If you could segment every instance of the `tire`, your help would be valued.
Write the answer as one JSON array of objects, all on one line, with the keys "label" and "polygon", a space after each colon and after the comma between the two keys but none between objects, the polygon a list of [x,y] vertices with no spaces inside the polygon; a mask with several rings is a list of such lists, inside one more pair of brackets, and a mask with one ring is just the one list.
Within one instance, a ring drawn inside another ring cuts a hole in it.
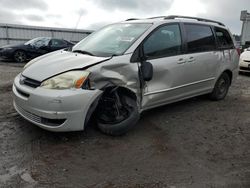
[{"label": "tire", "polygon": [[212,93],[209,94],[209,98],[212,100],[218,101],[219,100],[223,100],[226,96],[228,92],[229,88],[231,84],[231,80],[228,74],[224,72],[219,78],[216,83],[212,92]]},{"label": "tire", "polygon": [[[122,135],[126,133],[132,128],[135,126],[140,117],[140,116],[137,105],[136,100],[135,100],[128,96],[124,95],[117,91],[115,91],[121,103],[121,106],[117,108],[117,113],[115,109],[111,105],[115,105],[117,101],[116,101],[115,97],[113,98],[114,94],[110,94],[103,97],[100,102],[98,106],[98,110],[97,125],[100,131],[108,135],[117,136],[118,136]],[[116,115],[119,114],[121,115]]]},{"label": "tire", "polygon": [[13,56],[15,61],[19,63],[23,63],[26,62],[27,58],[26,53],[24,51],[18,50],[16,52],[15,50],[14,56]]}]

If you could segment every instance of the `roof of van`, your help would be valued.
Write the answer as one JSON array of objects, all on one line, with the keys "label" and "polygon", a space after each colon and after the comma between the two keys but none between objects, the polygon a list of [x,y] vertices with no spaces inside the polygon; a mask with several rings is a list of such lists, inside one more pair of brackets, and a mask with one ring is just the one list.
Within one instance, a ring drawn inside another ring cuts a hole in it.
[{"label": "roof of van", "polygon": [[131,18],[124,21],[126,23],[130,22],[131,23],[163,23],[180,22],[185,22],[203,24],[217,26],[224,28],[226,28],[226,27],[223,23],[213,20],[202,18],[196,17],[182,16],[176,15],[173,15],[169,16],[161,16],[143,19]]}]

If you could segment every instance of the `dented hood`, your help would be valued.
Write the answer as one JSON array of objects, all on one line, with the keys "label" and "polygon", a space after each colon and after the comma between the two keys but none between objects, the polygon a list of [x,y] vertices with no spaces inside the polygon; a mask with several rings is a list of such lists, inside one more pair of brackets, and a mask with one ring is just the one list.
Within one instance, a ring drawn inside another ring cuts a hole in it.
[{"label": "dented hood", "polygon": [[33,64],[32,64],[25,69],[22,73],[22,75],[38,81],[42,81],[48,78],[61,73],[71,70],[84,68],[106,60],[110,59],[110,57],[96,57],[82,54],[64,51],[60,50],[37,58],[33,60]]}]

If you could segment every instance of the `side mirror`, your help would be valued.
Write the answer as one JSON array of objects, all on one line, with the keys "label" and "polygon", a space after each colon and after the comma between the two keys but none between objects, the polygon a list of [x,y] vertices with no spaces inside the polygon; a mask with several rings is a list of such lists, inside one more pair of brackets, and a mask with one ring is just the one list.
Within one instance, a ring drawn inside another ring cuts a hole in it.
[{"label": "side mirror", "polygon": [[146,61],[142,62],[141,66],[141,70],[142,76],[144,81],[148,81],[152,80],[153,74],[153,67],[151,63]]},{"label": "side mirror", "polygon": [[144,53],[143,45],[140,45],[135,51],[132,56],[130,61],[132,62],[130,63],[140,62],[141,64],[141,73],[144,81],[148,81],[152,80],[153,76],[153,67],[151,63],[146,61],[148,60],[147,59]]},{"label": "side mirror", "polygon": [[70,46],[64,49],[66,51],[72,51],[73,47],[74,46]]},{"label": "side mirror", "polygon": [[134,52],[130,60],[131,63],[143,62],[146,61],[146,56],[145,58],[144,52],[143,45],[139,45],[141,46],[138,46],[136,50]]}]

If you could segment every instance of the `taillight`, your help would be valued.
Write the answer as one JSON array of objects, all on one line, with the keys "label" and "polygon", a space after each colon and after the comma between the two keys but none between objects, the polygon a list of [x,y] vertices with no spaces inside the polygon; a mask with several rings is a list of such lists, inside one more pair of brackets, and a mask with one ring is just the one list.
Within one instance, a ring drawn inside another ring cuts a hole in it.
[{"label": "taillight", "polygon": [[240,48],[236,48],[237,51],[239,56],[240,56],[241,52]]}]

